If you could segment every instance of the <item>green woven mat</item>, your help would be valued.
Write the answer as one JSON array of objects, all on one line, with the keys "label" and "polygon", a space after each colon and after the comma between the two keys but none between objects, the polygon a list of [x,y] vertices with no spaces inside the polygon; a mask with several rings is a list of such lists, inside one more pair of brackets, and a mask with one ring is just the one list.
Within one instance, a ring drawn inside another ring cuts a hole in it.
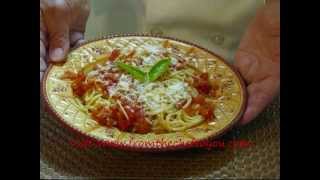
[{"label": "green woven mat", "polygon": [[220,139],[226,142],[244,140],[253,144],[244,148],[206,149],[194,149],[182,151],[165,153],[142,153],[126,152],[97,148],[78,149],[70,145],[70,142],[78,137],[71,133],[41,109],[40,114],[40,178],[77,178],[89,178],[132,179],[157,179],[172,178],[177,179],[222,178],[265,179],[279,179],[280,173],[280,98],[277,98],[260,116],[251,123],[246,126],[234,129]]}]

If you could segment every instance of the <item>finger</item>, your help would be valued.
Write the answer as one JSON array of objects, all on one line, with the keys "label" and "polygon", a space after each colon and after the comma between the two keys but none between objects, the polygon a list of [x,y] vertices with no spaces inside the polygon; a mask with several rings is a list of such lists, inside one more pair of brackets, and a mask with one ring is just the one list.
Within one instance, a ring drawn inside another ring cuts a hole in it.
[{"label": "finger", "polygon": [[72,11],[71,24],[72,22],[71,27],[72,27],[71,31],[80,32],[84,33],[83,32],[85,31],[86,25],[90,12],[90,4],[88,0],[75,1],[73,0],[71,1],[67,1],[67,2],[71,8]]},{"label": "finger", "polygon": [[44,72],[43,72],[46,68],[47,67],[46,64],[45,60],[46,56],[46,52],[47,42],[45,33],[44,33],[46,30],[45,26],[43,22],[43,18],[42,11],[40,11],[40,82],[41,82]]},{"label": "finger", "polygon": [[74,46],[77,47],[75,46],[80,46],[81,44],[85,43],[85,40],[83,39],[81,39],[77,41]]},{"label": "finger", "polygon": [[48,45],[47,42],[46,33],[45,35],[44,31],[40,30],[40,40],[43,44],[46,49]]},{"label": "finger", "polygon": [[41,72],[40,70],[40,80],[41,82],[44,72]]},{"label": "finger", "polygon": [[40,71],[45,71],[47,67],[45,60],[41,57],[40,58]]},{"label": "finger", "polygon": [[46,48],[47,46],[47,41],[46,34],[47,30],[46,26],[44,22],[44,19],[42,10],[40,10],[40,41],[42,41],[42,42]]},{"label": "finger", "polygon": [[72,32],[70,36],[70,40],[71,44],[72,47],[78,44],[79,44],[79,40],[80,42],[84,40],[84,34],[81,32]]},{"label": "finger", "polygon": [[279,36],[280,34],[280,1],[278,0],[269,0],[261,13],[261,15],[265,20],[265,24],[264,24],[267,31],[265,33],[269,34],[270,35]]},{"label": "finger", "polygon": [[45,59],[46,57],[46,50],[45,46],[43,42],[43,39],[42,41],[40,36],[40,81],[41,81],[43,74],[44,71],[46,70],[47,66]]},{"label": "finger", "polygon": [[263,93],[259,92],[254,92],[254,90],[252,90],[252,86],[249,90],[248,88],[249,99],[248,97],[247,107],[244,114],[242,118],[239,122],[239,125],[244,125],[248,123],[255,118],[256,118],[259,113],[264,109],[267,104],[266,100],[266,96]]},{"label": "finger", "polygon": [[49,4],[44,14],[43,14],[46,24],[47,32],[48,36],[49,52],[49,61],[53,61],[55,62],[62,61],[67,53],[69,49],[69,37],[70,15],[70,11],[64,1],[58,2],[60,3],[55,3]]},{"label": "finger", "polygon": [[55,32],[49,32],[49,61],[53,61],[56,62],[64,60],[65,57],[68,51],[70,46],[69,43],[69,30],[67,26],[64,26],[64,27],[59,30],[58,30]]},{"label": "finger", "polygon": [[40,42],[40,57],[44,59],[45,59],[46,55],[46,49],[43,42],[42,41],[41,39]]},{"label": "finger", "polygon": [[269,78],[260,82],[251,84],[248,87],[248,98],[247,107],[244,114],[242,118],[239,122],[239,125],[244,125],[248,123],[258,116],[265,108],[268,104],[270,104],[274,97],[278,94],[279,90],[279,82],[277,79],[273,78]]}]

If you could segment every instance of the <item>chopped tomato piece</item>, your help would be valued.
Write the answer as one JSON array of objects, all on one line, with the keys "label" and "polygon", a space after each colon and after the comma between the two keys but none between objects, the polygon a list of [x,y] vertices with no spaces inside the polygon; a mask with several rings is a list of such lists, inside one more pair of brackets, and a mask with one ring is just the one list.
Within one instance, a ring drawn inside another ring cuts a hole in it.
[{"label": "chopped tomato piece", "polygon": [[208,80],[209,76],[207,72],[205,73],[201,73],[200,78],[204,80]]},{"label": "chopped tomato piece", "polygon": [[142,111],[143,110],[138,109],[140,108],[130,106],[128,105],[127,105],[123,108],[125,109],[130,120],[130,121],[134,122],[138,119],[142,117],[144,117],[144,115]]},{"label": "chopped tomato piece", "polygon": [[199,96],[193,97],[191,105],[184,109],[184,112],[188,114],[189,116],[193,116],[197,114],[198,112],[205,120],[209,121],[213,119],[214,115],[213,111],[213,107],[211,103],[205,101],[205,97],[201,95],[197,95]]},{"label": "chopped tomato piece", "polygon": [[204,119],[208,121],[212,120],[213,116],[213,108],[211,106],[207,105],[208,106],[204,106],[199,109],[199,113],[202,117],[203,116]]},{"label": "chopped tomato piece", "polygon": [[109,60],[114,61],[120,54],[120,50],[118,49],[116,49],[112,51],[110,57],[109,55]]},{"label": "chopped tomato piece", "polygon": [[84,95],[87,91],[94,88],[101,92],[105,95],[107,95],[105,90],[104,89],[102,84],[97,82],[97,81],[90,79],[89,78],[86,82],[86,77],[84,73],[82,72],[80,72],[76,74],[77,75],[71,73],[67,73],[65,77],[66,79],[67,77],[73,80],[71,85],[73,92],[75,95],[80,97]]},{"label": "chopped tomato piece", "polygon": [[95,120],[101,125],[109,127],[112,127],[113,125],[113,121],[110,117],[111,113],[111,111],[109,108],[101,107],[100,107],[95,110],[91,112],[91,115],[93,118]]},{"label": "chopped tomato piece", "polygon": [[87,91],[96,87],[96,85],[94,81],[92,80],[88,80],[87,82],[83,82],[82,85],[83,87],[84,85],[84,89]]},{"label": "chopped tomato piece", "polygon": [[135,124],[134,123],[135,132],[143,134],[147,133],[151,131],[151,124],[149,124],[144,118],[140,118],[138,119],[137,120]]},{"label": "chopped tomato piece", "polygon": [[75,73],[67,71],[66,71],[63,77],[64,78],[72,80],[72,84],[71,84],[74,94],[78,95],[76,96],[81,96],[86,92],[86,88],[83,85],[84,80],[85,82],[85,76],[84,74],[80,72],[81,73]]},{"label": "chopped tomato piece", "polygon": [[212,86],[209,81],[209,77],[208,73],[201,73],[199,78],[194,80],[195,84],[195,88],[201,93],[203,94],[207,94],[207,96],[210,92],[212,88]]},{"label": "chopped tomato piece", "polygon": [[188,106],[188,107],[184,109],[184,111],[187,115],[192,116],[196,115],[197,109],[196,109],[191,105],[192,106]]},{"label": "chopped tomato piece", "polygon": [[201,105],[205,103],[205,97],[201,95],[197,95],[199,96],[193,97],[192,102],[192,103],[199,104]]},{"label": "chopped tomato piece", "polygon": [[112,112],[111,116],[116,122],[116,127],[123,131],[130,131],[128,130],[132,127],[132,123],[127,119],[126,118],[122,111],[119,109],[120,108],[116,106],[111,108]]},{"label": "chopped tomato piece", "polygon": [[83,81],[75,81],[72,83],[72,87],[73,91],[75,94],[76,95],[80,97],[84,95],[86,92],[94,87],[95,87],[95,83],[92,81],[85,82]]},{"label": "chopped tomato piece", "polygon": [[130,103],[130,102],[123,98],[121,100],[121,104],[123,105],[124,109],[126,112],[129,118],[130,123],[134,124],[137,120],[137,119],[142,118],[144,118],[144,113],[142,109],[142,108],[135,104]]},{"label": "chopped tomato piece", "polygon": [[199,81],[197,85],[195,86],[198,91],[203,94],[209,94],[210,91],[212,87],[208,82],[209,81]]},{"label": "chopped tomato piece", "polygon": [[83,83],[73,83],[72,86],[73,92],[75,95],[80,97],[84,95],[86,91],[85,87],[81,84]]},{"label": "chopped tomato piece", "polygon": [[120,130],[124,131],[128,131],[130,129],[131,125],[130,121],[125,118],[121,118],[117,119],[117,126]]},{"label": "chopped tomato piece", "polygon": [[84,73],[83,72],[79,72],[78,74],[77,72],[77,75],[75,79],[72,80],[77,81],[79,81],[77,82],[84,81],[86,77]]},{"label": "chopped tomato piece", "polygon": [[94,88],[101,93],[103,93],[101,94],[105,97],[108,97],[108,92],[105,87],[102,83],[98,81],[94,81]]}]

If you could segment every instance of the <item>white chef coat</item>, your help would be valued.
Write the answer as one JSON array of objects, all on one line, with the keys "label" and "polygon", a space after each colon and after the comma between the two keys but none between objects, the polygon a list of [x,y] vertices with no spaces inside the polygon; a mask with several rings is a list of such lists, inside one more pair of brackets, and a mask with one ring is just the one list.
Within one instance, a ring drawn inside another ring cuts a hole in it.
[{"label": "white chef coat", "polygon": [[250,21],[254,16],[258,8],[264,5],[264,0],[91,0],[91,11],[89,19],[87,23],[86,38],[90,39],[105,35],[112,33],[141,33],[143,32],[163,35],[177,38],[198,44],[213,51],[230,62],[233,62],[234,54],[240,42],[240,40]]}]

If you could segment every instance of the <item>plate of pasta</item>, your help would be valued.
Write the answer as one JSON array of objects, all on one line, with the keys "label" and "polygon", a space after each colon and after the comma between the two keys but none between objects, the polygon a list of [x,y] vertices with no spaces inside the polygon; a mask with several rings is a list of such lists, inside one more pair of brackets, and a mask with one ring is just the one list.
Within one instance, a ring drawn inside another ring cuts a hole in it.
[{"label": "plate of pasta", "polygon": [[246,96],[243,80],[236,70],[219,56],[208,50],[192,43],[168,37],[132,34],[130,35],[115,35],[88,41],[71,50],[63,65],[50,65],[44,76],[42,84],[42,93],[49,110],[57,119],[69,128],[94,141],[103,144],[108,147],[140,151],[163,151],[189,148],[200,142],[213,138],[217,138],[231,128],[241,117],[245,108]]}]

